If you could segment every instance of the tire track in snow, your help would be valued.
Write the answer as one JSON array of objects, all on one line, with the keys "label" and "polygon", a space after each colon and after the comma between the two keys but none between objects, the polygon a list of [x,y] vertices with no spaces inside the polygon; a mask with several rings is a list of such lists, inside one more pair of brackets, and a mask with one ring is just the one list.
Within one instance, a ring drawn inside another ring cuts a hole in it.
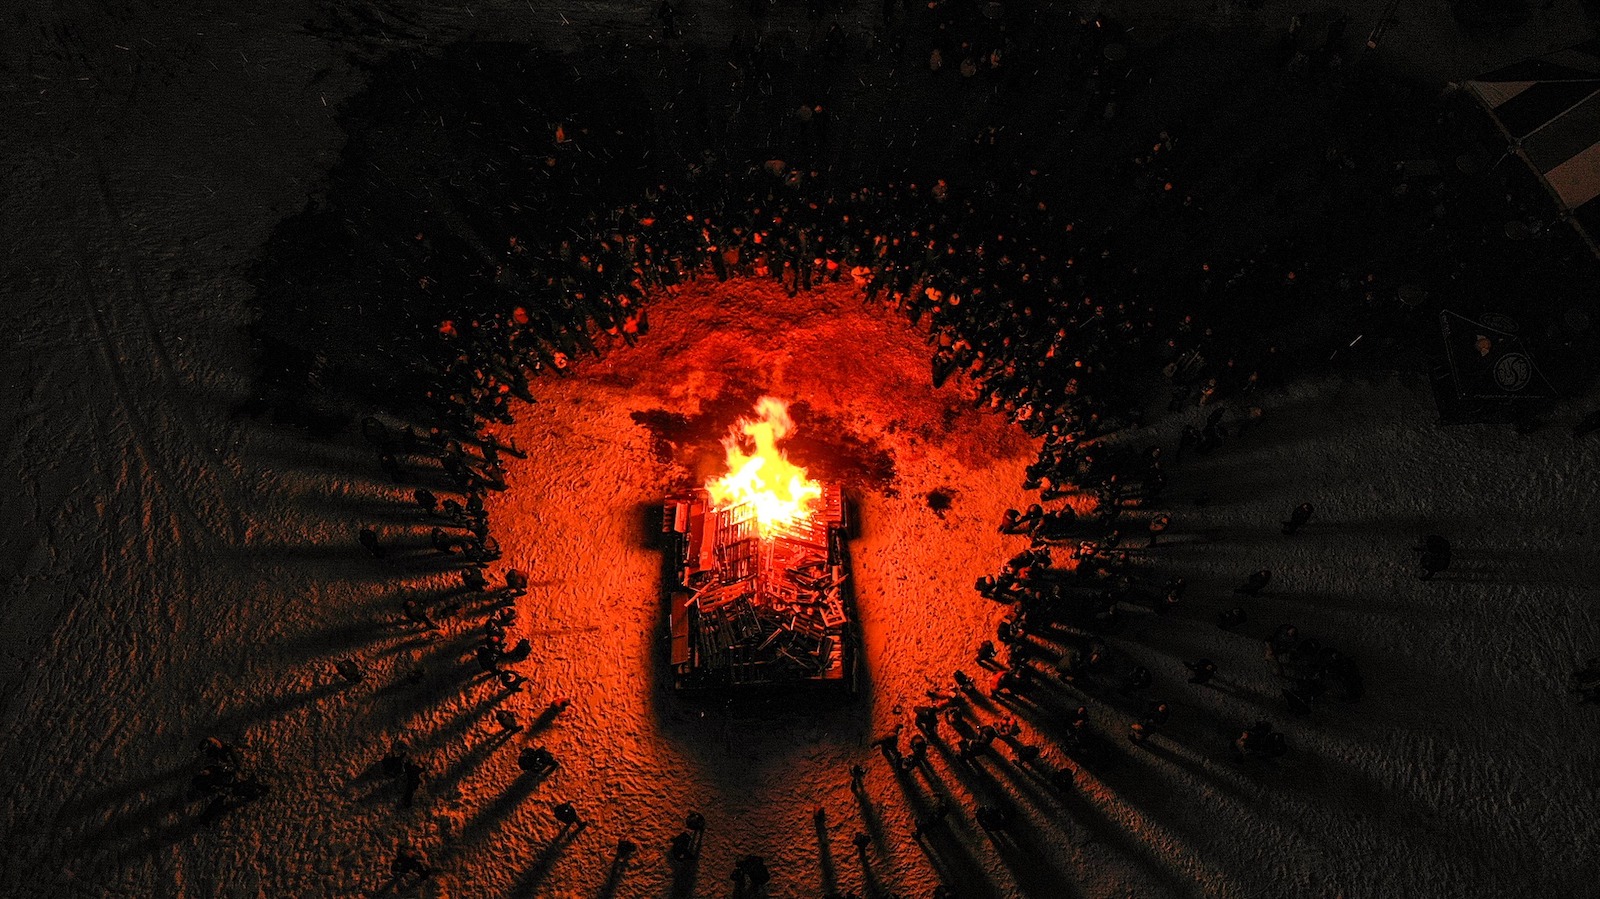
[{"label": "tire track in snow", "polygon": [[[94,173],[101,208],[110,226],[107,232],[120,269],[125,272],[134,306],[143,324],[143,334],[152,348],[155,373],[169,392],[176,394],[180,383],[177,368],[163,339],[136,259],[121,236],[130,229],[111,195],[109,180],[99,142],[91,140],[89,157]],[[236,494],[239,485],[237,476],[220,453],[204,437],[207,431],[196,419],[191,409],[184,404],[174,404],[175,421],[186,430],[191,441],[217,464],[206,469],[218,474]]]},{"label": "tire track in snow", "polygon": [[[180,381],[170,354],[161,336],[137,263],[121,235],[128,227],[111,197],[108,177],[98,142],[90,140],[88,157],[95,177],[96,192],[103,216],[108,226],[105,230],[112,253],[124,275],[142,327],[135,329],[119,329],[108,334],[137,332],[150,347],[151,372],[155,384],[166,396],[181,397]],[[192,482],[198,487],[201,480],[218,479],[223,483],[207,486],[214,502],[207,505],[225,511],[232,543],[242,543],[246,532],[239,508],[240,486],[237,477],[219,451],[206,439],[207,433],[184,402],[174,402],[167,406],[174,413],[167,418],[183,432],[188,444],[199,450],[200,457],[210,461],[195,471],[201,476]],[[113,307],[107,306],[99,314],[114,319]],[[79,231],[82,246],[87,244]]]},{"label": "tire track in snow", "polygon": [[81,228],[72,228],[76,252],[74,261],[84,303],[89,312],[97,356],[111,386],[129,430],[133,447],[142,466],[152,477],[169,500],[171,509],[192,527],[192,532],[179,530],[176,536],[180,544],[197,545],[210,542],[210,534],[217,529],[215,523],[205,521],[162,458],[149,422],[135,405],[135,394],[128,382],[127,373],[118,357],[118,345],[101,310],[103,299],[89,271],[90,249]]},{"label": "tire track in snow", "polygon": [[[88,305],[100,355],[140,450],[140,457],[197,533],[186,538],[208,544],[213,533],[226,533],[235,545],[242,543],[247,531],[239,509],[241,489],[237,476],[220,453],[206,438],[207,432],[182,399],[181,383],[154,314],[136,259],[123,236],[130,228],[111,195],[110,181],[101,146],[93,133],[84,133],[80,141],[94,185],[94,198],[78,208],[95,207],[103,226],[96,230],[108,243],[108,256],[122,276],[124,289],[113,293],[130,298],[141,326],[129,326],[118,317],[115,304],[103,302],[107,293],[96,288],[91,260],[95,259],[88,234],[80,223],[73,227],[76,272]],[[150,361],[150,385],[158,397],[174,400],[159,405],[170,412],[159,419],[183,434],[185,446],[199,453],[178,452],[177,457],[209,460],[191,470],[188,478],[177,477],[163,459],[151,426],[155,418],[140,411],[134,400],[150,392],[134,390],[122,359],[133,334],[149,349],[137,355]],[[86,94],[81,82],[97,73],[82,51],[70,49],[59,33],[49,37],[69,75],[75,101],[88,120],[99,120],[97,104]],[[179,485],[205,489],[205,508],[220,510],[225,522],[205,522],[190,494]],[[77,183],[58,167],[57,181],[64,184]],[[223,483],[206,483],[220,477]]]}]

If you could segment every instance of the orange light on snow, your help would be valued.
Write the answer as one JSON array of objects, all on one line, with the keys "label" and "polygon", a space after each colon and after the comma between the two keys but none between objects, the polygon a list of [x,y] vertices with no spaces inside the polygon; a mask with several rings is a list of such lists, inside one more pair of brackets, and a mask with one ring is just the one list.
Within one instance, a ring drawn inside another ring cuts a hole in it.
[{"label": "orange light on snow", "polygon": [[740,419],[722,439],[729,473],[707,483],[706,487],[715,506],[720,509],[748,503],[752,506],[761,536],[770,536],[811,517],[813,504],[822,496],[822,485],[808,477],[805,469],[790,462],[776,445],[794,430],[787,403],[774,397],[762,397],[756,404],[757,417]]}]

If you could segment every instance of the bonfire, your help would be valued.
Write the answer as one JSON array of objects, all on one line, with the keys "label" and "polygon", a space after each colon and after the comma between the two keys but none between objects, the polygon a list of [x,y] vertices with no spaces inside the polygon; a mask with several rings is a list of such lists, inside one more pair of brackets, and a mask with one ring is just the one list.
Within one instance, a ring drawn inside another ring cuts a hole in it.
[{"label": "bonfire", "polygon": [[849,630],[845,502],[837,485],[812,479],[804,468],[787,459],[781,444],[795,429],[785,401],[765,396],[758,401],[754,416],[740,419],[722,440],[727,472],[688,494],[666,500],[663,532],[673,535],[675,577],[670,585],[672,660],[677,687],[751,686],[812,681],[854,685],[853,636]]}]

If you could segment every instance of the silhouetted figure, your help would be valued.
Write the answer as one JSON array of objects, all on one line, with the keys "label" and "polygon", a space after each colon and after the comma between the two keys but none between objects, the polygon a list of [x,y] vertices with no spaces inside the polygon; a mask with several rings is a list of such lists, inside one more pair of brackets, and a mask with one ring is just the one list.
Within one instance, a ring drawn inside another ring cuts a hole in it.
[{"label": "silhouetted figure", "polygon": [[501,655],[500,661],[507,663],[519,663],[527,660],[531,654],[531,643],[527,638],[523,638],[511,649],[504,651]]},{"label": "silhouetted figure", "polygon": [[1159,536],[1167,531],[1170,525],[1170,516],[1163,514],[1159,514],[1148,523],[1149,541],[1148,546],[1153,548],[1156,544]]},{"label": "silhouetted figure", "polygon": [[401,808],[410,808],[414,805],[416,793],[423,782],[425,775],[425,769],[414,760],[408,758],[403,762],[402,775],[402,791]]},{"label": "silhouetted figure", "polygon": [[401,884],[414,877],[417,882],[427,879],[433,872],[433,868],[427,864],[423,858],[406,847],[400,847],[391,863],[391,879],[396,884]]},{"label": "silhouetted figure", "polygon": [[1297,628],[1292,624],[1285,624],[1278,627],[1273,636],[1265,642],[1264,652],[1266,660],[1274,665],[1278,674],[1283,675],[1286,665],[1293,656],[1300,643],[1300,639]]},{"label": "silhouetted figure", "polygon": [[1243,624],[1248,620],[1248,616],[1244,609],[1238,607],[1234,607],[1218,613],[1217,620],[1218,627],[1226,630],[1231,629]]},{"label": "silhouetted figure", "polygon": [[1164,587],[1164,593],[1161,599],[1156,605],[1154,612],[1164,615],[1175,608],[1181,600],[1186,589],[1186,580],[1180,577],[1168,580]]},{"label": "silhouetted figure", "polygon": [[554,818],[563,825],[563,829],[580,826],[582,821],[575,807],[571,802],[563,801],[555,806],[553,810]]},{"label": "silhouetted figure", "polygon": [[705,818],[698,812],[690,812],[685,818],[685,829],[672,839],[670,849],[671,855],[676,860],[682,862],[698,857],[703,839],[706,822]]},{"label": "silhouetted figure", "polygon": [[494,716],[502,734],[509,736],[517,733],[524,729],[524,725],[519,721],[518,717],[513,711],[502,709],[494,711]]},{"label": "silhouetted figure", "polygon": [[414,599],[406,599],[402,605],[402,614],[408,621],[421,626],[428,631],[436,628],[436,624],[426,609]]},{"label": "silhouetted figure", "polygon": [[433,515],[437,513],[438,509],[438,499],[430,490],[419,488],[414,491],[413,496],[414,500],[421,510],[427,515]]},{"label": "silhouetted figure", "polygon": [[1310,502],[1303,502],[1291,512],[1289,520],[1284,522],[1282,531],[1283,535],[1294,535],[1298,529],[1307,523],[1312,516],[1314,508]]},{"label": "silhouetted figure", "polygon": [[1044,509],[1040,503],[1030,504],[1022,516],[1017,520],[1018,532],[1023,533],[1029,532],[1041,523],[1045,516]]},{"label": "silhouetted figure", "polygon": [[430,530],[430,544],[435,551],[444,555],[451,555],[460,548],[460,541],[449,536],[442,528],[436,527]]},{"label": "silhouetted figure", "polygon": [[1265,589],[1272,577],[1270,570],[1262,569],[1251,574],[1244,584],[1234,589],[1235,593],[1253,596],[1259,595]]},{"label": "silhouetted figure", "polygon": [[532,747],[525,747],[519,752],[517,762],[518,766],[523,772],[537,774],[545,773],[553,770],[558,767],[558,762],[552,753],[544,745]]},{"label": "silhouetted figure", "polygon": [[1207,658],[1202,658],[1183,664],[1192,673],[1187,682],[1198,685],[1206,685],[1214,678],[1217,669],[1215,663]]},{"label": "silhouetted figure", "polygon": [[929,744],[927,738],[920,733],[915,733],[909,740],[909,751],[907,755],[902,761],[903,770],[909,770],[926,762]]},{"label": "silhouetted figure", "polygon": [[974,816],[976,821],[984,830],[993,832],[1005,830],[1009,823],[1009,817],[1003,808],[992,805],[985,804],[977,806]]},{"label": "silhouetted figure", "polygon": [[351,685],[359,684],[365,680],[366,676],[365,672],[358,663],[350,659],[340,659],[335,664],[336,671],[341,678]]},{"label": "silhouetted figure", "polygon": [[978,691],[978,686],[975,680],[964,672],[959,669],[953,672],[953,677],[960,691],[969,695],[974,694]]},{"label": "silhouetted figure", "polygon": [[1243,759],[1271,758],[1280,757],[1286,753],[1287,747],[1284,735],[1276,730],[1270,722],[1261,720],[1243,731],[1235,741],[1235,748]]},{"label": "silhouetted figure", "polygon": [[748,855],[736,863],[733,873],[733,878],[736,890],[742,890],[748,882],[750,889],[759,890],[771,881],[771,876],[763,857],[756,855]]},{"label": "silhouetted figure", "polygon": [[360,544],[374,559],[381,560],[386,557],[387,552],[379,543],[379,538],[375,528],[365,527],[360,530],[358,537]]},{"label": "silhouetted figure", "polygon": [[475,652],[475,657],[480,667],[485,673],[498,676],[500,672],[499,664],[500,652],[493,643],[486,642],[479,644]]},{"label": "silhouetted figure", "polygon": [[1439,572],[1448,568],[1452,558],[1452,549],[1448,539],[1438,535],[1428,535],[1414,548],[1419,552],[1421,571],[1419,578],[1423,580],[1430,580]]},{"label": "silhouetted figure", "polygon": [[539,720],[540,726],[550,723],[571,705],[571,699],[562,697],[551,701],[541,713]]},{"label": "silhouetted figure", "polygon": [[1144,714],[1137,720],[1130,724],[1128,738],[1134,745],[1142,745],[1166,724],[1170,716],[1170,705],[1164,701],[1151,701],[1146,703]]},{"label": "silhouetted figure", "polygon": [[202,794],[215,794],[231,789],[237,782],[239,777],[238,768],[225,762],[214,762],[201,768],[191,779],[192,786]]},{"label": "silhouetted figure", "polygon": [[1046,514],[1034,531],[1035,539],[1052,540],[1064,540],[1071,536],[1076,529],[1077,523],[1077,513],[1069,506],[1063,506],[1058,509]]},{"label": "silhouetted figure", "polygon": [[989,640],[984,640],[978,647],[976,659],[980,665],[988,665],[994,662],[996,657],[996,648],[994,642]]},{"label": "silhouetted figure", "polygon": [[391,747],[389,751],[379,762],[379,770],[382,775],[389,778],[399,778],[404,774],[406,765],[409,760],[409,753],[407,745],[401,741],[396,741]]},{"label": "silhouetted figure", "polygon": [[514,596],[519,596],[525,593],[529,583],[527,574],[518,569],[509,569],[506,573],[505,578],[507,591]]},{"label": "silhouetted figure", "polygon": [[237,770],[243,766],[236,748],[213,736],[208,736],[202,740],[197,749],[203,758],[214,764],[221,764],[230,766]]}]

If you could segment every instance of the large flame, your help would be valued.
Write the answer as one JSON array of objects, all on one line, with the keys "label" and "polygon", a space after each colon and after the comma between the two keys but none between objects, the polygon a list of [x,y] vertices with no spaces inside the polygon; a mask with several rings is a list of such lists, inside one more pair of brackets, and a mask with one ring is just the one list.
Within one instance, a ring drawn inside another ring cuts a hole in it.
[{"label": "large flame", "polygon": [[716,508],[727,508],[746,503],[751,504],[761,535],[771,536],[811,516],[813,503],[823,494],[821,485],[808,477],[805,469],[790,462],[776,445],[795,429],[785,401],[769,396],[758,399],[755,418],[741,418],[722,440],[729,473],[706,484]]}]

